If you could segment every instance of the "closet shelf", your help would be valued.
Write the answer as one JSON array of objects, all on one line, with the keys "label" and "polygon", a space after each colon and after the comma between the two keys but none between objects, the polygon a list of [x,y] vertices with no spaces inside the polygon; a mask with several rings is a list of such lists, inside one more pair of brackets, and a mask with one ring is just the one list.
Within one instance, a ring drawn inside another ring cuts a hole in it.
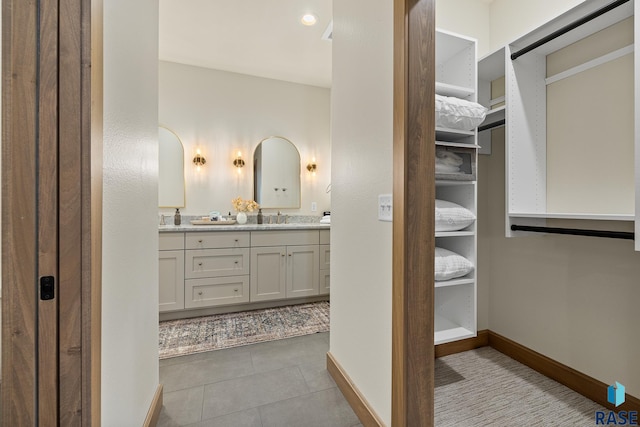
[{"label": "closet shelf", "polygon": [[436,288],[443,287],[458,286],[463,285],[473,285],[475,280],[474,278],[467,278],[463,277],[463,278],[447,280],[448,281],[437,281],[435,282],[435,286]]},{"label": "closet shelf", "polygon": [[434,317],[435,323],[435,345],[463,339],[475,337],[475,333],[437,314]]},{"label": "closet shelf", "polygon": [[445,128],[440,127],[436,127],[436,140],[443,140],[447,141],[454,142],[458,141],[464,138],[471,137],[475,136],[476,132],[475,130],[471,131],[467,131]]},{"label": "closet shelf", "polygon": [[475,94],[475,89],[468,87],[459,86],[440,82],[436,82],[435,87],[436,94],[444,96],[448,96],[460,98],[467,98]]},{"label": "closet shelf", "polygon": [[461,237],[474,236],[476,232],[472,230],[468,231],[462,230],[464,231],[440,231],[435,233],[435,238],[442,237]]},{"label": "closet shelf", "polygon": [[635,218],[634,214],[600,214],[578,213],[513,213],[511,212],[507,215],[512,218],[530,218],[553,219],[566,219],[589,220],[621,221],[634,221]]},{"label": "closet shelf", "polygon": [[501,120],[505,120],[505,115],[506,107],[505,105],[489,110],[484,121],[480,126],[484,126],[492,124]]},{"label": "closet shelf", "polygon": [[476,183],[476,181],[467,181],[459,180],[461,181],[453,180],[442,180],[438,179],[438,174],[436,174],[436,187],[455,186],[472,185]]},{"label": "closet shelf", "polygon": [[475,148],[477,149],[481,147],[477,144],[471,143],[457,142],[441,141],[436,140],[435,143],[438,146],[458,147],[461,148]]}]

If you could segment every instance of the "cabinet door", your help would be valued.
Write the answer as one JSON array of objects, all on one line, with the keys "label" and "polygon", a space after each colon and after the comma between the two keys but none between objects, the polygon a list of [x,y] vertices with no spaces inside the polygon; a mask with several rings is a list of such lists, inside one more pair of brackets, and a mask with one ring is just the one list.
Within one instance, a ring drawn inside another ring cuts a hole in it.
[{"label": "cabinet door", "polygon": [[324,245],[320,245],[320,269],[330,269],[330,246],[331,245],[328,244]]},{"label": "cabinet door", "polygon": [[287,246],[287,286],[286,297],[291,298],[318,295],[319,291],[319,249],[318,245],[311,245],[307,246]]},{"label": "cabinet door", "polygon": [[320,270],[320,274],[319,279],[320,280],[319,287],[319,294],[322,295],[326,295],[330,293],[330,270]]},{"label": "cabinet door", "polygon": [[286,248],[282,246],[277,247],[269,247],[251,248],[250,302],[280,299],[285,298],[286,294],[285,288],[286,272]]},{"label": "cabinet door", "polygon": [[159,251],[159,311],[161,312],[184,309],[184,251],[179,250],[175,251]]}]

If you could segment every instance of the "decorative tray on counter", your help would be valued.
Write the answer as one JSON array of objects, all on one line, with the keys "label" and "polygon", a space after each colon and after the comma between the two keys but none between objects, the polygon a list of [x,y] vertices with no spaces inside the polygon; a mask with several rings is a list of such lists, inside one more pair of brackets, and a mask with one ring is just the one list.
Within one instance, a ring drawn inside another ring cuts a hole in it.
[{"label": "decorative tray on counter", "polygon": [[189,222],[193,225],[231,225],[236,224],[236,220],[213,221],[209,220],[199,219],[201,220],[192,220]]}]

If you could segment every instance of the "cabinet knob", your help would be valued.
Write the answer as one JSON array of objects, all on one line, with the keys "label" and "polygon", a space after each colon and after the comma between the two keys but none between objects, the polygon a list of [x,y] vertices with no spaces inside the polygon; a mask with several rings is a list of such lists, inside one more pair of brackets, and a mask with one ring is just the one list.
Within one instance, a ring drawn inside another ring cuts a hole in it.
[{"label": "cabinet knob", "polygon": [[237,261],[233,262],[237,265],[240,263]]},{"label": "cabinet knob", "polygon": [[202,266],[202,262],[201,262],[197,264],[199,265],[197,266]]},{"label": "cabinet knob", "polygon": [[204,241],[201,239],[199,239],[198,242],[201,243]]},{"label": "cabinet knob", "polygon": [[287,255],[290,257],[293,255],[291,254]]},{"label": "cabinet knob", "polygon": [[199,296],[202,296],[203,294],[202,290],[201,292],[200,290],[198,293]]},{"label": "cabinet knob", "polygon": [[238,239],[235,239],[236,244],[238,241]]},{"label": "cabinet knob", "polygon": [[236,292],[237,294],[238,290],[237,288],[233,290],[235,291],[233,292]]},{"label": "cabinet knob", "polygon": [[283,257],[285,257],[285,254],[283,253],[280,255]]}]

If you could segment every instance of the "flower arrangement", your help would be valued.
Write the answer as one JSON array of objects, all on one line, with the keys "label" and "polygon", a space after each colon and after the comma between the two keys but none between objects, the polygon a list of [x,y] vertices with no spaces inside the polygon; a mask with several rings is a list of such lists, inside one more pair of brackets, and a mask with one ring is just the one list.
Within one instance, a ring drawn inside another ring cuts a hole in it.
[{"label": "flower arrangement", "polygon": [[252,200],[244,200],[240,197],[238,197],[232,200],[233,209],[239,212],[252,212],[259,209],[259,204]]}]

